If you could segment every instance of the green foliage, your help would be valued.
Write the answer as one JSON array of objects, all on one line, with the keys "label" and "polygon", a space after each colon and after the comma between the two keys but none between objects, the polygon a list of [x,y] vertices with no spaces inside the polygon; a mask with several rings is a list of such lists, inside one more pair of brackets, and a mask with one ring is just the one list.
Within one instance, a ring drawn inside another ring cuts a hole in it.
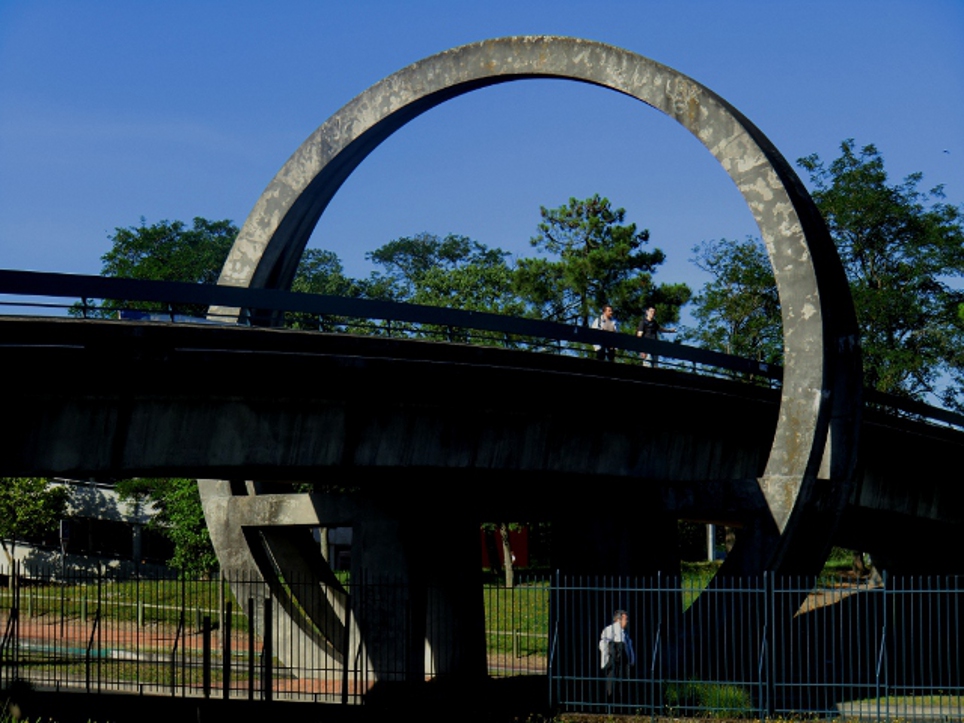
[{"label": "green foliage", "polygon": [[69,492],[66,487],[53,484],[50,480],[42,478],[14,477],[12,478],[0,478],[0,544],[6,555],[9,563],[12,563],[17,541],[54,530],[62,518],[66,515]]},{"label": "green foliage", "polygon": [[143,216],[139,227],[117,228],[110,238],[113,247],[102,256],[102,275],[123,278],[175,281],[212,284],[217,282],[218,276],[238,232],[237,228],[228,220],[212,221],[199,217],[194,218],[193,225],[189,228],[181,221],[163,221],[147,226]]},{"label": "green foliage", "polygon": [[920,191],[921,173],[911,174],[898,184],[890,184],[880,152],[871,144],[857,150],[852,138],[841,143],[841,155],[827,166],[816,154],[797,161],[809,174],[815,189],[813,195],[834,239],[849,280],[861,330],[865,383],[874,389],[916,399],[940,394],[946,404],[960,408],[964,363],[962,351],[961,285],[964,280],[964,230],[961,207],[946,204],[941,186],[928,191]]},{"label": "green foliage", "polygon": [[196,481],[191,479],[175,478],[139,478],[117,482],[117,492],[122,499],[151,503],[156,511],[148,525],[167,537],[174,544],[174,555],[168,562],[184,578],[207,577],[217,568],[218,562],[209,536]]},{"label": "green foliage", "polygon": [[487,647],[490,654],[512,649],[514,643],[518,647],[518,655],[530,656],[535,655],[542,656],[547,654],[549,638],[549,584],[545,581],[521,584],[509,588],[499,585],[484,585],[483,590]]},{"label": "green foliage", "polygon": [[[912,174],[896,185],[889,182],[881,153],[871,144],[857,150],[853,140],[843,141],[840,156],[827,165],[815,154],[797,161],[808,172],[814,188],[813,198],[825,220],[849,280],[860,327],[865,385],[874,389],[918,400],[937,399],[952,408],[964,409],[964,306],[964,226],[961,207],[945,203],[942,188],[921,191],[922,174]],[[695,315],[699,328],[687,335],[703,346],[768,362],[779,362],[781,356],[779,306],[774,279],[762,245],[756,241],[733,242],[725,239],[702,244],[695,249],[695,265],[714,276],[696,299]]]},{"label": "green foliage", "polygon": [[698,323],[695,329],[687,332],[686,338],[695,342],[700,346],[725,353],[768,363],[780,363],[782,359],[782,328],[779,299],[774,275],[764,246],[759,240],[750,238],[741,242],[724,239],[704,242],[693,249],[693,264],[713,277],[702,289],[695,299],[693,315]]},{"label": "green foliage", "polygon": [[634,327],[646,306],[659,305],[662,320],[668,322],[678,321],[678,308],[690,298],[690,289],[682,284],[654,286],[652,276],[666,257],[661,250],[644,251],[643,247],[649,240],[649,230],[638,231],[636,224],[625,224],[625,209],[613,208],[609,200],[598,195],[584,200],[570,198],[568,204],[555,209],[542,208],[538,235],[530,240],[531,245],[548,256],[520,259],[517,264],[515,286],[517,292],[526,302],[532,315],[558,322],[588,326],[591,318],[607,303],[613,306],[618,318]]},{"label": "green foliage", "polygon": [[396,239],[367,254],[367,258],[385,270],[373,273],[366,286],[366,296],[432,306],[510,314],[521,312],[521,306],[512,294],[511,280],[512,272],[506,262],[509,253],[497,248],[491,248],[463,236],[449,234],[442,238],[432,234],[424,233],[415,236]]},{"label": "green foliage", "polygon": [[[519,316],[524,306],[514,294],[512,284],[513,272],[506,262],[509,253],[497,248],[491,248],[463,236],[449,234],[442,238],[432,234],[424,233],[415,236],[396,239],[367,254],[369,260],[381,267],[362,285],[364,295],[370,298],[404,302],[423,305]],[[431,338],[466,341],[466,331],[443,329],[422,329]]]},{"label": "green foliage", "polygon": [[[139,227],[117,228],[110,238],[113,247],[102,256],[102,275],[111,277],[206,284],[216,284],[239,229],[229,220],[211,221],[197,216],[190,227],[180,221],[162,221],[148,226],[143,218]],[[357,282],[346,276],[338,256],[330,251],[307,249],[301,259],[291,289],[296,292],[343,296],[357,296],[362,292]],[[291,315],[287,322],[292,328],[303,328],[333,330],[341,320],[327,318],[321,319],[311,315]],[[151,302],[124,302],[123,307],[155,312],[168,310],[164,305]],[[205,317],[207,308],[189,306],[175,311],[191,316]],[[112,315],[120,302],[110,302],[92,313],[102,316]],[[79,306],[71,313],[80,314]]]},{"label": "green foliage", "polygon": [[[347,297],[356,297],[362,294],[362,288],[357,281],[345,275],[343,266],[336,253],[326,250],[306,249],[301,258],[291,290],[300,293]],[[299,329],[321,330],[330,332],[343,330],[348,320],[336,317],[297,313],[287,315],[285,325],[290,328]]]},{"label": "green foliage", "polygon": [[666,684],[664,698],[669,714],[674,716],[693,717],[742,718],[753,712],[752,698],[746,690],[739,686],[727,684],[716,684],[692,682]]},{"label": "green foliage", "polygon": [[[139,227],[117,228],[109,238],[113,246],[101,258],[103,276],[135,279],[214,284],[239,230],[228,220],[212,221],[199,217],[194,218],[191,228],[180,221],[162,221],[148,226],[143,216]],[[120,308],[154,312],[170,312],[166,305],[156,302],[131,302],[123,300],[108,300],[100,307],[88,304],[73,306],[70,314],[106,317],[115,315]],[[198,317],[204,316],[207,310],[202,307],[189,306],[174,310],[178,313]]]}]

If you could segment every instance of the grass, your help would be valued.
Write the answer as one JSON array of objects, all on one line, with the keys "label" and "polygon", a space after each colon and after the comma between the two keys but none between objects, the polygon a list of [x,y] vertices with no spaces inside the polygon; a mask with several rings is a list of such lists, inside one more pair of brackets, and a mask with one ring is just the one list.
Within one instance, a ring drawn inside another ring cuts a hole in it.
[{"label": "grass", "polygon": [[670,716],[728,718],[742,718],[751,717],[754,712],[751,695],[742,687],[730,684],[716,684],[696,682],[666,684],[664,691],[664,700],[667,711]]},{"label": "grass", "polygon": [[485,609],[485,626],[489,653],[511,652],[518,657],[532,655],[546,655],[548,647],[549,615],[549,585],[547,581],[514,586],[511,590],[499,585],[486,585],[483,590]]},{"label": "grass", "polygon": [[[219,581],[133,580],[129,581],[106,581],[99,584],[33,585],[25,587],[20,591],[20,604],[23,615],[30,618],[54,617],[69,620],[92,620],[99,609],[102,620],[153,625],[177,626],[184,611],[186,629],[200,628],[199,616],[210,616],[214,622],[219,619],[219,595],[232,604],[232,628],[241,631],[247,630],[247,618],[227,584],[219,591]],[[10,608],[13,594],[5,589],[0,592],[0,610]]]}]

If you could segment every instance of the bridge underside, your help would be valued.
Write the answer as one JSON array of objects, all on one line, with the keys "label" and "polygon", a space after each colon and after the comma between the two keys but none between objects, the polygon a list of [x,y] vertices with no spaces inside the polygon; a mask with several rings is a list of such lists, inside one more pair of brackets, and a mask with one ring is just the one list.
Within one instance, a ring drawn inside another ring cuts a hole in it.
[{"label": "bridge underside", "polygon": [[[736,526],[744,560],[768,539],[759,531],[769,512],[757,481],[770,449],[780,403],[777,392],[743,383],[632,365],[493,348],[272,330],[99,322],[3,320],[6,369],[19,382],[6,396],[8,419],[17,421],[0,441],[0,474],[86,477],[183,476],[210,480],[205,502],[213,539],[240,556],[223,562],[236,571],[260,574],[259,557],[286,561],[285,579],[327,567],[310,549],[305,527],[350,523],[362,543],[352,556],[355,573],[388,572],[441,591],[438,598],[410,600],[408,609],[433,609],[433,629],[462,644],[433,646],[437,658],[410,665],[406,674],[478,675],[485,658],[475,575],[479,521],[553,521],[553,567],[575,574],[636,575],[678,572],[675,532],[678,518]],[[871,553],[896,572],[927,562],[927,572],[961,571],[954,541],[964,529],[959,495],[945,475],[963,446],[957,433],[867,415],[862,432],[864,466],[835,542]],[[382,677],[376,642],[394,627],[394,609],[355,611],[369,628],[359,632],[376,677]],[[342,502],[311,495],[280,494],[294,481],[354,489]],[[420,550],[419,532],[431,526],[448,540],[442,567]],[[344,619],[336,593],[323,609],[310,612],[313,630]],[[292,600],[276,614],[303,614],[308,602]],[[326,655],[356,654],[328,646]]]},{"label": "bridge underside", "polygon": [[[615,503],[635,526],[644,512],[746,527],[766,512],[757,481],[766,462],[779,405],[778,392],[737,382],[633,365],[494,348],[276,330],[205,326],[2,319],[7,375],[18,382],[6,393],[8,431],[0,440],[1,474],[84,477],[181,476],[212,479],[311,482],[362,488],[406,514],[465,515],[468,520],[586,520],[595,515],[605,519]],[[944,540],[963,522],[960,495],[947,476],[963,448],[960,433],[870,414],[863,423],[861,473],[838,537],[850,546],[894,558],[899,546],[929,537]],[[924,532],[895,544],[894,525]],[[453,506],[453,490],[471,502]]]}]

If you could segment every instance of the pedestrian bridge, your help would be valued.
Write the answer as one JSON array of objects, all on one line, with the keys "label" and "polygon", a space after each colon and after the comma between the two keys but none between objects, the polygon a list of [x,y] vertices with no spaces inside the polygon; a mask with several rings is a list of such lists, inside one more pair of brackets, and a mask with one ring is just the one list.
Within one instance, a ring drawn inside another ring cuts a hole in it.
[{"label": "pedestrian bridge", "polygon": [[[486,674],[477,575],[479,521],[552,521],[552,566],[571,574],[640,575],[678,570],[677,519],[713,522],[737,527],[737,544],[720,571],[731,576],[773,569],[772,515],[759,480],[770,456],[781,408],[780,370],[679,345],[519,319],[256,290],[0,272],[0,290],[12,295],[43,292],[58,298],[167,300],[166,320],[0,316],[0,359],[11,383],[5,395],[5,432],[0,438],[0,474],[82,477],[182,476],[199,478],[210,531],[223,565],[241,580],[317,580],[332,591],[327,598],[277,588],[274,624],[303,633],[279,639],[278,657],[324,667],[364,659],[375,681],[416,680],[442,672],[475,678]],[[964,418],[944,411],[865,393],[855,477],[835,518],[806,516],[782,535],[803,573],[834,544],[871,553],[880,567],[893,572],[960,572],[957,541],[964,529],[958,486],[949,475],[964,448]],[[305,528],[338,525],[353,526],[352,576],[390,574],[410,583],[409,599],[350,603]],[[324,331],[180,321],[179,305],[235,302],[251,318],[280,320],[285,308]],[[621,348],[616,364],[592,359],[591,344],[602,339]],[[425,659],[415,655],[400,673],[394,664],[399,646],[418,651],[424,639]],[[639,364],[640,350],[661,355],[659,369]],[[816,480],[818,493],[830,495],[832,480]],[[426,530],[442,543],[426,554]],[[580,659],[580,650],[562,647],[565,659]],[[311,493],[291,484],[313,482]],[[362,322],[367,334],[347,332]]]},{"label": "pedestrian bridge", "polygon": [[[603,564],[580,543],[566,554],[573,569],[591,567],[594,572],[648,572],[666,568],[665,521],[700,520],[746,528],[767,512],[757,481],[767,460],[780,407],[779,370],[669,343],[655,343],[665,362],[659,369],[641,366],[636,347],[654,349],[651,341],[624,336],[620,360],[609,364],[579,353],[594,332],[523,320],[503,319],[501,330],[483,328],[485,344],[474,344],[465,324],[493,328],[499,319],[398,305],[393,312],[401,338],[387,336],[386,326],[369,335],[212,324],[14,316],[1,318],[3,366],[13,383],[6,394],[7,431],[0,440],[1,474],[110,478],[168,476],[271,482],[307,481],[368,489],[389,508],[427,519],[462,517],[472,520],[554,520],[584,529],[609,526],[613,507],[653,530],[652,538],[618,542],[619,554]],[[900,568],[925,563],[938,572],[961,568],[952,544],[964,520],[957,487],[949,474],[964,447],[964,419],[946,411],[868,394],[861,426],[858,475],[831,543],[872,553]],[[0,282],[13,293],[27,288],[75,293],[70,284],[86,284],[86,296],[134,293],[104,279],[4,272]],[[214,293],[247,294],[263,307],[314,304],[346,314],[348,300],[307,300],[291,293],[216,289]],[[136,285],[141,296],[162,289],[178,303],[211,291],[172,285]],[[421,331],[463,340],[456,343],[413,338]],[[362,305],[352,312],[385,315],[385,309]]]}]

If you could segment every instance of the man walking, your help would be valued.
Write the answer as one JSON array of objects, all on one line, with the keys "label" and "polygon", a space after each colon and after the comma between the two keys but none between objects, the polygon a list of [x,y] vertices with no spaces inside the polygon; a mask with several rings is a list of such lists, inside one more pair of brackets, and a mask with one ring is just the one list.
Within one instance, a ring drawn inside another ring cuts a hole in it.
[{"label": "man walking", "polygon": [[599,647],[601,658],[601,667],[606,679],[606,695],[608,701],[613,702],[622,697],[619,693],[621,682],[627,680],[629,676],[629,667],[635,664],[635,654],[627,628],[628,624],[628,613],[624,610],[615,610],[613,617],[613,622],[605,627],[600,636]]}]

